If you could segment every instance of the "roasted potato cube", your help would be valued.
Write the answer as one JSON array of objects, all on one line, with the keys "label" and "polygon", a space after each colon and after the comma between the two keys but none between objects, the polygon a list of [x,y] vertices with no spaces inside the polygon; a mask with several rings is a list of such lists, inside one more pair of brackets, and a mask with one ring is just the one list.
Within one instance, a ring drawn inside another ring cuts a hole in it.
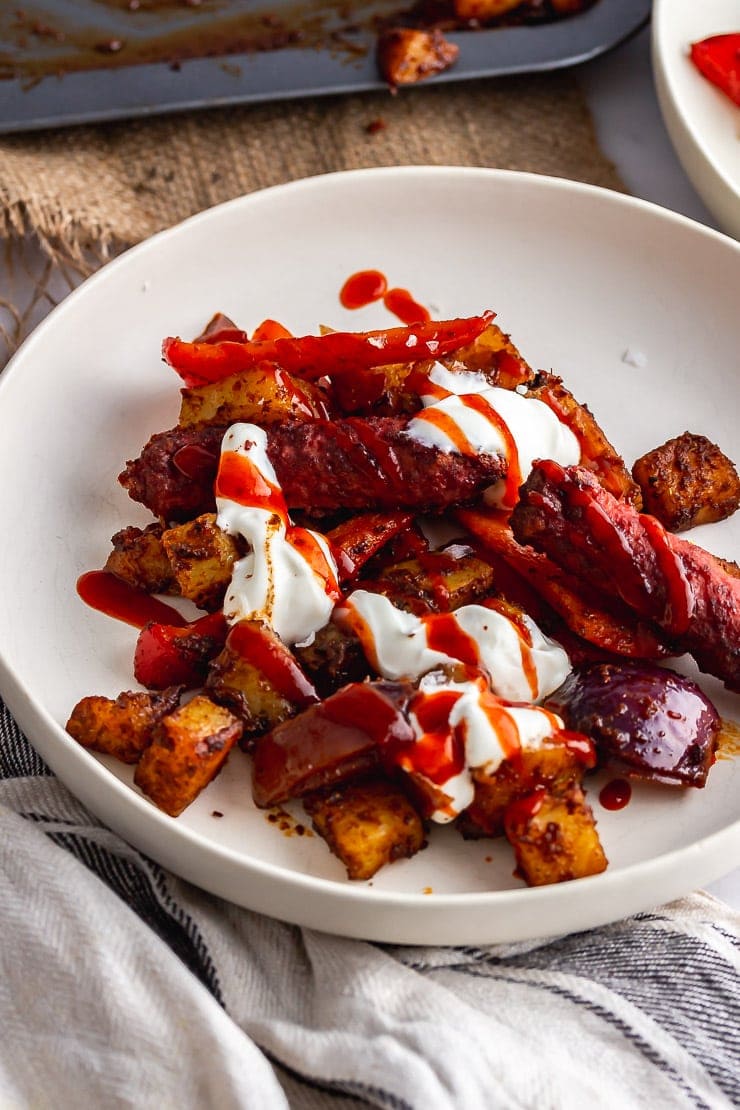
[{"label": "roasted potato cube", "polygon": [[198,607],[211,611],[219,608],[231,578],[233,566],[240,553],[236,540],[217,527],[215,515],[208,513],[164,531],[162,541],[173,574],[181,594],[194,602]]},{"label": "roasted potato cube", "polygon": [[392,87],[418,82],[446,70],[454,64],[459,54],[459,47],[447,41],[439,30],[428,31],[408,28],[394,28],[379,35],[377,50],[378,67],[382,76]]},{"label": "roasted potato cube", "polygon": [[450,611],[475,601],[489,593],[493,584],[494,573],[490,565],[472,554],[460,554],[437,551],[424,556],[422,560],[415,558],[404,560],[385,568],[375,583],[363,583],[363,587],[383,593],[395,604],[419,612]]},{"label": "roasted potato cube", "polygon": [[151,741],[153,728],[163,716],[169,713],[177,707],[182,687],[175,686],[156,693],[123,692],[115,699],[99,696],[84,697],[74,708],[66,726],[68,733],[85,748],[114,756],[126,763],[136,763]]},{"label": "roasted potato cube", "polygon": [[554,793],[564,790],[570,783],[580,781],[587,767],[595,763],[593,749],[585,736],[582,745],[567,744],[554,737],[536,750],[522,750],[515,761],[504,761],[493,774],[489,774],[482,768],[475,769],[472,773],[475,790],[474,800],[458,820],[458,828],[466,838],[503,835],[504,831],[504,819],[507,808],[512,802],[544,787]]},{"label": "roasted potato cube", "polygon": [[144,529],[133,526],[121,530],[112,537],[113,549],[109,555],[104,569],[136,588],[149,593],[176,593],[177,589],[170,564],[162,543],[162,525],[153,522]]},{"label": "roasted potato cube", "polygon": [[687,431],[647,453],[634,463],[632,474],[642,491],[645,511],[658,518],[669,531],[677,532],[699,525],[721,520],[733,514],[740,504],[740,479],[733,463],[715,444],[705,437]]},{"label": "roasted potato cube", "polygon": [[514,850],[518,868],[527,883],[532,886],[546,885],[597,874],[607,869],[607,861],[598,837],[592,812],[580,787],[574,783],[559,795],[540,790],[509,805],[505,817],[505,832]]},{"label": "roasted potato cube", "polygon": [[215,702],[229,707],[243,722],[245,739],[263,734],[318,700],[315,690],[289,649],[271,628],[256,621],[241,621],[232,628],[223,650],[211,663],[206,685]]},{"label": "roasted potato cube", "polygon": [[344,863],[349,879],[368,880],[384,865],[398,859],[411,857],[426,845],[422,820],[405,795],[389,781],[378,779],[349,784],[328,794],[314,794],[304,799],[305,809],[312,819],[314,829],[327,841],[330,850]]},{"label": "roasted potato cube", "polygon": [[198,387],[181,389],[180,426],[207,424],[228,424],[240,421],[256,422],[263,426],[289,419],[306,419],[326,417],[326,408],[321,390],[310,383],[295,379],[271,364],[266,363],[212,383]]},{"label": "roasted potato cube", "polygon": [[243,725],[235,716],[203,695],[199,695],[174,712],[164,717],[155,727],[151,744],[142,755],[135,772],[134,782],[160,809],[174,817],[179,815],[218,774],[229,752],[241,735]]}]

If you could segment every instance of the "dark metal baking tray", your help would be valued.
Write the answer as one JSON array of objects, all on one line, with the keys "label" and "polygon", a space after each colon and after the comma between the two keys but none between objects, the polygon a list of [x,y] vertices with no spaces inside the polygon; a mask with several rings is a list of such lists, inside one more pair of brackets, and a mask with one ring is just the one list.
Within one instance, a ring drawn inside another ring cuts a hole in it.
[{"label": "dark metal baking tray", "polygon": [[[94,69],[46,76],[33,80],[17,78],[0,79],[0,133],[154,115],[169,112],[306,96],[383,89],[374,61],[374,38],[368,30],[353,39],[354,50],[349,55],[333,43],[319,48],[284,47],[270,51],[190,59],[174,66],[163,62]],[[553,23],[450,33],[446,36],[461,47],[457,66],[431,80],[438,83],[518,73],[551,70],[585,62],[619,44],[648,21],[652,0],[598,0],[595,6],[578,15]]]}]

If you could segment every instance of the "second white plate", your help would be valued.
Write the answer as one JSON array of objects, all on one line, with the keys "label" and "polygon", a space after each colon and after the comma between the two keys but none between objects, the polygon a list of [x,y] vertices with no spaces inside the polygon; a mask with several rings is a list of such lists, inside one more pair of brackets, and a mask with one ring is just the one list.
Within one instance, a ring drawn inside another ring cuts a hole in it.
[{"label": "second white plate", "polygon": [[691,44],[713,35],[740,31],[740,4],[735,0],[655,0],[652,21],[653,64],[657,93],[667,130],[686,172],[697,191],[724,230],[740,239],[740,108],[702,76],[690,60],[689,49]]}]

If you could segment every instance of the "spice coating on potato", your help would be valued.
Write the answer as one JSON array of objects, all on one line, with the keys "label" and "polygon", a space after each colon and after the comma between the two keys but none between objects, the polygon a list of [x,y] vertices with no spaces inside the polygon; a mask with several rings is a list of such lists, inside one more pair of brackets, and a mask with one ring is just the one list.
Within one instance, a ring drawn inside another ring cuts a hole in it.
[{"label": "spice coating on potato", "polygon": [[458,826],[465,839],[503,835],[505,811],[511,803],[541,788],[548,788],[553,794],[565,790],[569,784],[580,781],[586,769],[595,765],[595,753],[585,736],[580,746],[564,743],[553,736],[551,741],[544,742],[540,748],[520,751],[515,762],[506,759],[492,776],[482,768],[474,770],[472,775],[475,791],[473,802],[458,820]]},{"label": "spice coating on potato", "polygon": [[122,529],[112,537],[113,549],[109,555],[104,569],[135,588],[151,593],[178,593],[171,567],[162,543],[162,525],[153,522],[144,529],[132,526]]},{"label": "spice coating on potato", "polygon": [[192,699],[189,703],[163,718],[155,728],[151,744],[142,755],[135,773],[134,782],[158,807],[171,816],[176,817],[187,807],[219,772],[229,752],[241,735],[242,723],[228,711],[201,695]]},{"label": "spice coating on potato", "polygon": [[713,443],[705,437],[687,431],[642,456],[633,466],[633,477],[642,489],[645,511],[658,518],[669,531],[678,532],[698,525],[722,520],[734,513],[740,504],[740,478],[732,461]]},{"label": "spice coating on potato", "polygon": [[383,866],[398,859],[411,857],[425,846],[424,828],[421,818],[403,793],[388,780],[371,780],[347,785],[337,792],[313,795],[304,799],[305,810],[312,818],[314,829],[327,841],[330,850],[344,863],[349,879],[368,880]]},{"label": "spice coating on potato", "polygon": [[178,424],[183,427],[204,424],[229,424],[240,421],[252,422],[264,426],[288,419],[308,419],[326,416],[325,398],[319,388],[307,382],[299,381],[271,364],[265,363],[250,370],[246,370],[217,382],[181,390],[181,408]]},{"label": "spice coating on potato", "polygon": [[542,790],[512,804],[507,810],[505,818],[505,832],[513,848],[519,871],[530,886],[547,885],[597,874],[607,869],[607,860],[599,840],[593,814],[579,785],[573,784],[566,792],[555,795]]},{"label": "spice coating on potato", "polygon": [[162,534],[162,541],[165,552],[181,594],[193,601],[197,607],[211,611],[220,608],[232,574],[233,566],[240,554],[238,543],[217,526],[215,514],[205,513],[192,520],[169,529]]},{"label": "spice coating on potato", "polygon": [[65,727],[68,733],[84,747],[105,754],[112,755],[126,763],[136,763],[151,741],[153,728],[161,718],[172,711],[178,704],[182,687],[174,686],[159,693],[123,692],[115,699],[99,696],[84,697],[75,707]]}]

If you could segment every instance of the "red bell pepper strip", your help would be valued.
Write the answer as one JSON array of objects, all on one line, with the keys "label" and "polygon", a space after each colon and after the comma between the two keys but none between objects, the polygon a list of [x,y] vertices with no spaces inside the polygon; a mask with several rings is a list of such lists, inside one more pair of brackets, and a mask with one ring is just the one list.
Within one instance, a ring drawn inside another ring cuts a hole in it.
[{"label": "red bell pepper strip", "polygon": [[740,106],[740,32],[713,36],[691,45],[691,59],[700,72],[731,99],[736,105]]},{"label": "red bell pepper strip", "polygon": [[395,536],[410,524],[413,518],[410,513],[397,512],[379,513],[360,514],[349,519],[329,531],[326,536],[337,563],[340,582],[351,582],[357,577],[364,564],[387,544]]},{"label": "red bell pepper strip", "polygon": [[162,689],[172,685],[184,685],[190,688],[200,686],[204,680],[209,662],[219,653],[225,642],[228,629],[222,613],[216,611],[181,627],[153,622],[146,625],[139,634],[134,657],[134,673],[138,682],[150,689]]},{"label": "red bell pepper strip", "polygon": [[241,342],[190,343],[171,337],[163,340],[163,357],[177,372],[189,387],[215,382],[267,360],[278,364],[283,370],[307,380],[386,365],[443,357],[473,342],[493,319],[494,314],[488,311],[479,316],[442,321],[421,322],[410,326],[363,333],[330,332],[324,335]]}]

